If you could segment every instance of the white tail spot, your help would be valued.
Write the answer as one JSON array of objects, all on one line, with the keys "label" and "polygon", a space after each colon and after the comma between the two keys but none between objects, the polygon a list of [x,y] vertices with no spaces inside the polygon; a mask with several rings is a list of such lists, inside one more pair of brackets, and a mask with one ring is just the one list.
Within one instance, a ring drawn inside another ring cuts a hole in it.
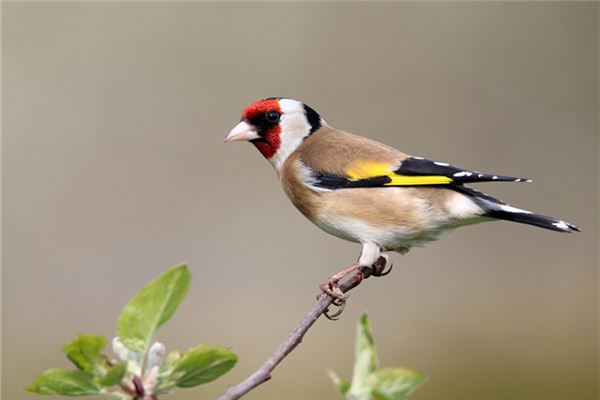
[{"label": "white tail spot", "polygon": [[513,213],[517,213],[532,214],[532,212],[530,211],[525,210],[510,206],[511,205],[502,205],[498,206],[504,211]]},{"label": "white tail spot", "polygon": [[474,174],[468,171],[462,171],[460,172],[454,173],[453,176],[456,177],[470,176]]},{"label": "white tail spot", "polygon": [[559,221],[551,224],[553,225],[560,229],[565,230],[570,230],[570,228],[568,225],[568,224],[561,220],[562,221]]}]

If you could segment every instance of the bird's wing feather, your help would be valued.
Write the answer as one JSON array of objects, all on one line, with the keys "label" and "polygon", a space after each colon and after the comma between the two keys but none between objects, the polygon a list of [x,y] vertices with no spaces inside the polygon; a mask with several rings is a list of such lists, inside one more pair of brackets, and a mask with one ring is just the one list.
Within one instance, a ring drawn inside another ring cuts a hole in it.
[{"label": "bird's wing feather", "polygon": [[410,156],[377,142],[330,128],[311,136],[301,147],[299,156],[302,162],[309,171],[310,185],[318,188],[329,189],[380,187],[444,185],[492,181],[525,182],[529,179],[488,174],[453,166],[447,163],[428,160],[423,158]]}]

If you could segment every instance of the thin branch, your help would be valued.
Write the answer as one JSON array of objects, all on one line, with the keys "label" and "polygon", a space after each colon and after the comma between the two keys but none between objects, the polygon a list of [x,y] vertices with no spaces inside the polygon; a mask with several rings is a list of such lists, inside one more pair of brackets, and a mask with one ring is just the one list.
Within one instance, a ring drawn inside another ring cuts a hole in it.
[{"label": "thin branch", "polygon": [[[305,317],[293,331],[290,335],[266,361],[263,365],[242,382],[229,388],[218,400],[235,400],[240,398],[256,387],[270,379],[273,370],[285,357],[301,343],[303,337],[308,330],[323,313],[327,311],[328,307],[333,303],[334,299],[327,294],[323,293],[318,296],[317,301]],[[340,284],[339,287],[343,293],[351,290],[360,284],[364,278],[366,278],[368,273],[358,272],[350,278]]]}]

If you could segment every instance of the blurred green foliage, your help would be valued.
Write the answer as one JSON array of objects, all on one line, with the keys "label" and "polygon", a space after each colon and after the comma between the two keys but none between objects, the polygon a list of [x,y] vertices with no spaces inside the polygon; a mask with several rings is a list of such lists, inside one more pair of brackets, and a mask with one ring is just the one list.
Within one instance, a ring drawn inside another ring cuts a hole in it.
[{"label": "blurred green foliage", "polygon": [[330,376],[340,394],[348,400],[403,400],[424,382],[425,378],[419,373],[411,369],[399,367],[384,367],[380,368],[371,328],[367,315],[363,314],[359,318],[356,335],[355,358],[352,381],[348,382],[340,378],[334,371],[330,371]]},{"label": "blurred green foliage", "polygon": [[77,370],[50,369],[39,375],[26,390],[43,395],[58,394],[68,396],[103,395],[118,399],[152,399],[159,395],[168,394],[176,387],[192,387],[212,381],[229,371],[237,363],[237,356],[227,348],[203,344],[193,348],[182,354],[177,351],[171,351],[167,356],[165,346],[159,342],[152,343],[152,339],[158,328],[171,318],[187,294],[191,280],[191,276],[186,265],[180,265],[169,270],[145,287],[126,305],[118,319],[117,326],[117,336],[112,341],[113,351],[121,361],[112,360],[103,353],[108,340],[98,335],[82,334],[64,346],[63,350],[68,359],[76,366]]}]

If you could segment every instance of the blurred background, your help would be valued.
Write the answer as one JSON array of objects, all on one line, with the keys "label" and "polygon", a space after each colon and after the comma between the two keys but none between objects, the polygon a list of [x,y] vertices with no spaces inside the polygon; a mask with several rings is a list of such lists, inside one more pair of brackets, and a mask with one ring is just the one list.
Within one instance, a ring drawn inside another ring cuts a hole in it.
[{"label": "blurred background", "polygon": [[348,379],[351,375],[355,321],[362,311],[369,312],[382,365],[405,365],[426,374],[428,382],[412,396],[415,400],[488,399],[596,399],[598,394],[598,3],[56,3],[4,3],[2,8],[3,82],[3,261],[2,288],[3,399],[38,399],[22,389],[43,369],[70,366],[59,349],[79,331],[113,336],[116,317],[131,295],[170,266],[188,260],[194,278],[190,294],[173,320],[157,334],[169,348],[185,349],[201,342],[232,346],[241,358],[234,371],[207,386],[175,392],[174,399],[213,398],[257,368],[312,306],[320,281],[358,258],[360,247],[325,234],[302,217],[283,195],[272,168],[250,144],[222,144],[223,136],[238,122],[241,109],[252,101],[271,96],[292,96],[314,107],[333,126],[384,142],[409,153],[488,172],[533,178],[534,184],[484,184],[477,187],[512,204],[569,220],[584,229],[582,234],[566,235],[502,221],[464,228],[425,248],[394,256],[395,271],[384,279],[371,279],[353,294],[340,322],[318,321],[298,349],[277,368],[271,381],[249,394],[248,399],[338,399],[325,371],[329,366]]}]

